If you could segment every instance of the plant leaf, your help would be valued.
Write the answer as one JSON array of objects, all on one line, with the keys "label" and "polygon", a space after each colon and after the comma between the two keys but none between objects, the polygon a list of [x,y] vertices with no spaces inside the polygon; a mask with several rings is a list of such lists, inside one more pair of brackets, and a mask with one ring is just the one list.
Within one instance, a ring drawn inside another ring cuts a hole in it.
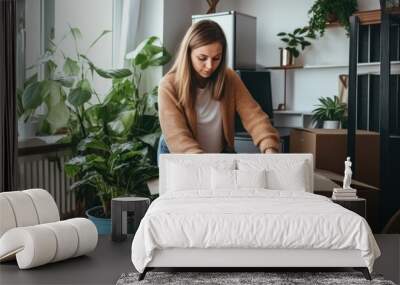
[{"label": "plant leaf", "polygon": [[127,54],[125,58],[129,60],[134,59],[135,59],[138,54],[142,52],[146,45],[150,45],[157,40],[158,40],[158,37],[153,36],[144,40],[132,51],[128,53]]},{"label": "plant leaf", "polygon": [[70,112],[66,105],[64,101],[60,101],[59,103],[55,105],[50,108],[46,119],[50,126],[53,133],[59,129],[66,126],[69,120]]},{"label": "plant leaf", "polygon": [[49,92],[48,87],[48,83],[45,79],[45,81],[35,82],[29,85],[24,91],[22,95],[22,104],[24,109],[30,109],[34,110],[35,109],[43,103]]},{"label": "plant leaf", "polygon": [[122,135],[130,129],[134,123],[136,118],[136,110],[128,110],[130,111],[125,111],[120,113],[116,119],[108,124],[108,125],[112,131],[118,135]]},{"label": "plant leaf", "polygon": [[73,76],[65,76],[61,73],[55,73],[53,80],[59,83],[63,86],[69,88],[71,88],[73,86],[75,79]]},{"label": "plant leaf", "polygon": [[89,49],[93,47],[103,36],[109,33],[111,33],[111,31],[109,30],[104,30],[91,44],[89,47]]},{"label": "plant leaf", "polygon": [[139,140],[149,145],[154,148],[156,147],[156,144],[160,136],[160,134],[158,133],[151,133],[153,134],[149,134],[142,136],[138,137]]},{"label": "plant leaf", "polygon": [[72,104],[73,106],[77,107],[81,106],[85,103],[90,100],[91,96],[91,92],[82,88],[78,87],[79,88],[72,89],[68,96],[68,102]]},{"label": "plant leaf", "polygon": [[82,34],[79,28],[74,28],[70,26],[70,31],[73,37],[77,42],[78,39],[82,39]]},{"label": "plant leaf", "polygon": [[109,147],[103,142],[95,138],[89,138],[91,137],[83,139],[78,145],[77,148],[80,151],[85,151],[89,149],[100,150],[105,151],[109,151]]},{"label": "plant leaf", "polygon": [[48,85],[48,90],[49,94],[46,99],[46,103],[49,109],[50,108],[58,104],[61,100],[61,87],[59,83],[51,80]]},{"label": "plant leaf", "polygon": [[293,34],[295,35],[301,32],[302,30],[302,28],[298,28],[294,30]]},{"label": "plant leaf", "polygon": [[104,70],[95,66],[89,59],[89,58],[82,54],[80,56],[86,60],[87,60],[88,63],[91,69],[95,70],[98,75],[104,78],[124,78],[133,74],[132,73],[129,69],[126,68],[120,69]]},{"label": "plant leaf", "polygon": [[70,59],[72,58],[67,57],[63,66],[63,69],[64,73],[70,76],[76,76],[79,74],[80,70],[79,66],[77,62],[77,61]]}]

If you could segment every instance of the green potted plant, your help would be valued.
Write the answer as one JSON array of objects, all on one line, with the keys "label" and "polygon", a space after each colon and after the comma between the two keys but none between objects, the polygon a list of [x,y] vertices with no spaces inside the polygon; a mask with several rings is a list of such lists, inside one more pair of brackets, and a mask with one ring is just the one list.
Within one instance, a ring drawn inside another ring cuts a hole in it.
[{"label": "green potted plant", "polygon": [[[49,48],[38,60],[36,64],[27,68],[27,70],[35,69],[39,70],[24,83],[24,90],[17,90],[17,108],[19,120],[19,132],[21,137],[25,137],[28,131],[31,135],[36,131],[32,124],[33,122],[36,126],[40,122],[40,128],[39,132],[43,134],[52,134],[63,131],[64,133],[70,119],[72,105],[67,104],[67,97],[87,76],[84,71],[84,65],[88,64],[79,56],[77,40],[83,36],[78,28],[69,27],[69,29],[58,44],[49,39]],[[59,45],[70,36],[72,36],[75,42],[77,57],[66,55],[63,51],[59,49]],[[89,47],[85,53],[87,54],[90,50],[98,41],[102,37],[111,31],[103,31]],[[39,80],[37,75],[41,67],[44,67],[45,75],[43,79]],[[37,113],[37,108],[42,107],[40,116]]]},{"label": "green potted plant", "polygon": [[306,39],[313,39],[316,37],[310,32],[308,27],[304,27],[302,28],[297,28],[291,33],[280,32],[276,35],[281,38],[280,39],[285,45],[285,47],[281,47],[280,50],[281,54],[280,55],[280,62],[281,66],[285,66],[294,65],[294,58],[296,58],[301,54],[299,53],[307,47],[311,45],[310,41]]},{"label": "green potted plant", "polygon": [[68,98],[69,103],[74,106],[70,140],[78,142],[75,155],[65,166],[66,174],[76,178],[76,182],[72,185],[72,189],[80,189],[86,191],[92,191],[99,199],[101,206],[87,211],[88,215],[108,218],[108,228],[100,233],[110,233],[111,227],[110,212],[111,198],[126,195],[138,195],[152,198],[146,184],[148,180],[158,177],[158,169],[156,165],[156,152],[158,140],[161,133],[156,106],[157,98],[157,87],[153,88],[150,92],[143,92],[141,86],[141,79],[144,71],[153,66],[161,66],[167,63],[171,57],[156,37],[150,37],[144,41],[132,52],[127,55],[131,64],[129,68],[118,70],[104,70],[98,67],[86,56],[80,55],[88,64],[90,71],[102,77],[112,79],[112,88],[105,98],[97,103],[87,106],[91,96],[94,94],[93,89],[88,87],[89,83],[84,81],[73,90]]},{"label": "green potted plant", "polygon": [[327,23],[338,22],[345,28],[348,36],[350,27],[349,18],[357,9],[357,0],[316,0],[308,12],[310,16],[309,24],[310,32],[318,34],[321,38],[324,34]]},{"label": "green potted plant", "polygon": [[388,13],[395,13],[400,11],[400,1],[398,0],[380,0],[380,5],[382,10]]},{"label": "green potted plant", "polygon": [[312,118],[313,122],[317,122],[320,126],[322,124],[323,128],[328,129],[336,129],[340,127],[340,123],[342,123],[345,119],[346,107],[348,106],[344,103],[340,102],[338,95],[333,97],[319,97],[319,103],[316,107],[312,112],[313,113]]}]

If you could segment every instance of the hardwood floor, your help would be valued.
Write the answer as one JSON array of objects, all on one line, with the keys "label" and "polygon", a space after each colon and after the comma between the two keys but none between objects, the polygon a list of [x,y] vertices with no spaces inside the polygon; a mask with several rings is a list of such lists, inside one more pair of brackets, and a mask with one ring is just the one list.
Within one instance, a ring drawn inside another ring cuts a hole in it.
[{"label": "hardwood floor", "polygon": [[[28,270],[19,270],[15,262],[9,262],[0,265],[0,285],[28,284],[115,284],[121,274],[125,272],[133,272],[134,268],[131,262],[130,255],[130,249],[132,237],[124,242],[118,243],[112,242],[109,237],[101,236],[96,250],[87,256],[84,256]],[[386,279],[391,280],[398,284],[400,283],[400,235],[375,235],[376,239],[382,252],[382,256],[375,262],[374,272],[383,274]]]}]

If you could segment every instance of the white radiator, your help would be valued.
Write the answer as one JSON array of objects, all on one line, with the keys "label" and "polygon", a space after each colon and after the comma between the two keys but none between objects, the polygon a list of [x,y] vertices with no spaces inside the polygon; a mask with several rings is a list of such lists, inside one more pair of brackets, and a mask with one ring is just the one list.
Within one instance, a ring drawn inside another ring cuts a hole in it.
[{"label": "white radiator", "polygon": [[64,163],[69,160],[71,154],[67,151],[58,151],[38,154],[19,156],[18,160],[19,164],[19,189],[22,190],[32,188],[41,188],[47,190],[54,198],[59,209],[61,216],[67,216],[75,210],[75,195],[74,191],[70,191],[70,186],[73,182],[73,179],[67,176],[64,171]]}]

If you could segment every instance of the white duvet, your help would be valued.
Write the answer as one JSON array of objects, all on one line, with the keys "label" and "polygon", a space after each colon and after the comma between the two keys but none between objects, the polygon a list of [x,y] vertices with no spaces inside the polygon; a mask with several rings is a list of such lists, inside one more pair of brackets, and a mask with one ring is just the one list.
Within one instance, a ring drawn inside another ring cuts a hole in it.
[{"label": "white duvet", "polygon": [[136,269],[141,273],[152,258],[155,249],[176,248],[271,248],[278,249],[282,248],[321,249],[359,249],[371,273],[374,261],[380,255],[380,251],[373,236],[369,226],[365,219],[322,196],[304,192],[248,189],[233,192],[219,193],[218,197],[195,191],[174,192],[165,194],[154,201],[141,222],[132,244],[132,261]]}]

